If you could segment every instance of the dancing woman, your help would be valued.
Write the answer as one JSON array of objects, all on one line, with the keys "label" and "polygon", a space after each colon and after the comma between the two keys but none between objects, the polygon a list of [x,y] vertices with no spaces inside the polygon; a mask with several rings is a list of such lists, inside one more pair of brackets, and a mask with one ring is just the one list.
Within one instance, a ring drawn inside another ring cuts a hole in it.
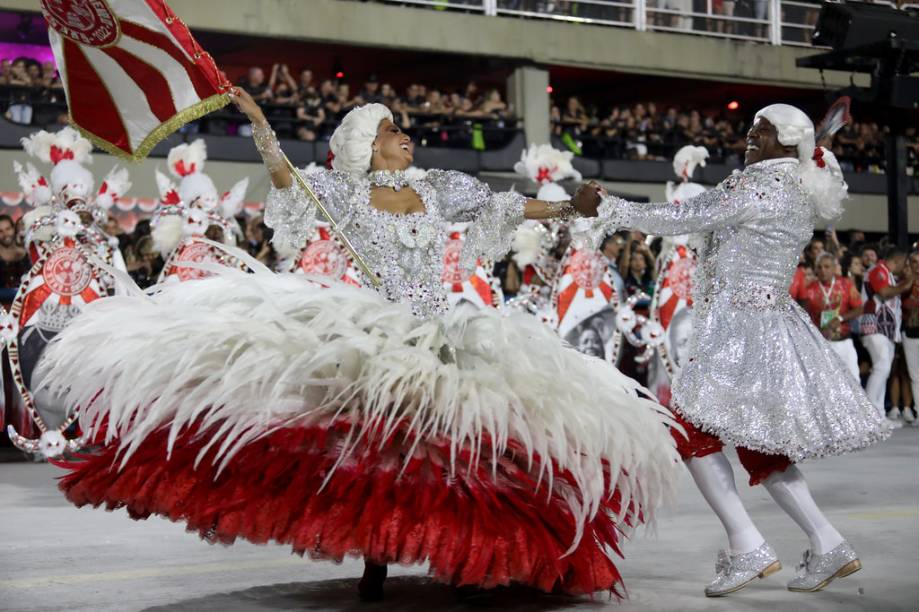
[{"label": "dancing woman", "polygon": [[[383,105],[373,104],[350,111],[331,139],[334,169],[305,177],[382,282],[377,291],[296,275],[276,275],[247,259],[253,274],[215,268],[215,277],[105,301],[71,323],[44,361],[58,387],[82,413],[81,425],[99,448],[69,467],[61,487],[73,503],[125,507],[135,519],[157,514],[180,521],[212,541],[280,542],[312,557],[339,560],[348,555],[362,556],[368,564],[359,590],[366,599],[380,598],[386,563],[429,563],[433,578],[451,584],[484,587],[514,583],[577,594],[619,589],[621,578],[610,556],[620,550],[622,532],[647,520],[674,483],[677,454],[666,429],[672,418],[661,406],[640,397],[641,388],[607,363],[582,357],[530,316],[471,309],[449,310],[440,277],[447,221],[471,221],[463,261],[473,264],[479,256],[502,256],[523,217],[544,218],[574,212],[571,203],[550,204],[511,193],[492,193],[484,183],[459,172],[431,171],[422,181],[405,178],[414,148]],[[300,247],[316,215],[315,206],[292,180],[269,125],[249,95],[238,91],[235,102],[252,120],[255,140],[273,180],[265,217],[281,246]]]}]

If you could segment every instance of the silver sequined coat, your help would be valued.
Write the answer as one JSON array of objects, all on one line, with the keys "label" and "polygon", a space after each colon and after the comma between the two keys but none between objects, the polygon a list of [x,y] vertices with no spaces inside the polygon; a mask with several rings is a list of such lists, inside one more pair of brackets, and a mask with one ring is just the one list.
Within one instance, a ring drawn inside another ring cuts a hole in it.
[{"label": "silver sequined coat", "polygon": [[797,179],[797,159],[780,159],[754,163],[707,192],[678,204],[646,204],[629,202],[613,197],[605,198],[600,208],[600,223],[607,228],[632,228],[656,235],[701,234],[699,264],[694,282],[693,332],[688,361],[673,382],[673,406],[695,425],[728,443],[771,454],[782,454],[796,461],[861,449],[889,435],[889,427],[801,307],[791,299],[788,289],[802,249],[813,234],[816,216]]},{"label": "silver sequined coat", "polygon": [[[393,214],[374,208],[370,203],[371,184],[368,179],[334,171],[321,170],[309,173],[303,171],[304,178],[382,283],[378,290],[390,301],[408,303],[416,316],[427,317],[444,313],[450,306],[441,280],[447,234],[447,224],[453,222],[472,222],[467,232],[460,264],[472,270],[478,258],[496,259],[502,257],[510,248],[514,230],[524,219],[525,196],[515,192],[493,193],[485,183],[461,172],[432,170],[423,179],[409,180],[409,186],[418,194],[425,206],[425,212],[416,214]],[[287,189],[271,189],[266,202],[265,223],[274,230],[274,243],[280,250],[301,249],[309,234],[317,215],[316,206],[297,184]]]}]

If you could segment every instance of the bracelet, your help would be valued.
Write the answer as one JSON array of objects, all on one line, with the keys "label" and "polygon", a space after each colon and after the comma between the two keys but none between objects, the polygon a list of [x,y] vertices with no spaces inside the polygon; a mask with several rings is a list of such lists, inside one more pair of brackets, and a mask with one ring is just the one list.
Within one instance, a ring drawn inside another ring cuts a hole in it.
[{"label": "bracelet", "polygon": [[286,167],[285,157],[281,150],[275,133],[269,123],[261,124],[252,123],[252,134],[254,143],[264,162],[269,172],[274,172]]},{"label": "bracelet", "polygon": [[576,210],[570,201],[561,201],[557,202],[546,202],[546,210],[553,219],[566,220],[581,217],[580,213]]}]

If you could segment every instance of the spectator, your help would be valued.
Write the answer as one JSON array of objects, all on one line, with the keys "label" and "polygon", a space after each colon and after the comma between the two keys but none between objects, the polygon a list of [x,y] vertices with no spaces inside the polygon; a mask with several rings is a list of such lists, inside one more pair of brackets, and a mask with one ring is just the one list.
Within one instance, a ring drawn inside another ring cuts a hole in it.
[{"label": "spectator", "polygon": [[313,83],[313,72],[309,69],[305,68],[300,71],[298,87],[298,95],[301,101],[308,95],[311,95],[317,93]]},{"label": "spectator", "polygon": [[126,266],[131,277],[141,288],[149,287],[156,283],[164,265],[163,259],[155,248],[152,236],[146,235],[139,238],[135,245],[130,245],[124,254]]},{"label": "spectator", "polygon": [[609,235],[605,238],[601,246],[601,252],[607,258],[609,271],[616,291],[620,299],[625,299],[625,287],[624,280],[619,270],[619,261],[626,242],[625,238],[619,233]]},{"label": "spectator", "polygon": [[327,79],[320,83],[319,93],[321,97],[324,111],[327,117],[333,120],[338,118],[342,111],[342,106],[340,102],[337,90],[333,81]]},{"label": "spectator", "polygon": [[239,81],[238,86],[252,96],[255,101],[263,103],[271,101],[273,94],[271,88],[265,82],[265,78],[264,71],[259,67],[250,67],[245,78]]},{"label": "spectator", "polygon": [[[625,268],[624,283],[626,297],[641,293],[652,296],[654,289],[654,258],[648,246],[643,242],[634,240],[634,236],[623,256],[620,269]],[[640,308],[647,308],[650,304],[648,300],[643,300],[635,307]]]},{"label": "spectator", "polygon": [[380,88],[380,84],[376,76],[377,75],[371,75],[365,83],[364,86],[359,95],[360,98],[364,104],[375,103],[382,103],[384,99]]},{"label": "spectator", "polygon": [[265,224],[261,216],[253,216],[246,221],[245,229],[246,249],[250,255],[254,257],[269,268],[273,268],[276,262],[276,255],[270,240],[270,229]]},{"label": "spectator", "polygon": [[[871,357],[871,372],[866,385],[866,394],[881,414],[885,415],[885,393],[894,358],[896,344],[900,338],[901,311],[900,296],[911,290],[912,280],[909,270],[905,268],[906,253],[896,247],[891,247],[882,259],[868,270],[863,292],[866,299],[865,306],[865,313],[860,322],[861,341]],[[896,277],[905,270],[906,276],[898,282]]]},{"label": "spectator", "polygon": [[496,89],[490,89],[486,95],[485,99],[481,105],[480,110],[483,114],[498,118],[504,116],[508,109],[507,105],[502,99],[500,92]]},{"label": "spectator", "polygon": [[296,104],[298,100],[298,85],[291,75],[287,64],[276,64],[272,65],[272,70],[268,85],[271,95],[271,100],[274,104],[286,106],[291,106]]},{"label": "spectator", "polygon": [[302,123],[297,129],[297,138],[306,141],[315,141],[319,137],[323,123],[326,121],[326,114],[323,105],[323,100],[318,91],[312,88],[301,90],[301,99],[296,111],[296,118]]},{"label": "spectator", "polygon": [[810,315],[812,320],[850,371],[856,382],[860,382],[858,360],[855,346],[851,338],[850,322],[858,318],[863,313],[863,305],[861,295],[849,278],[840,275],[837,269],[838,261],[832,253],[821,253],[816,259],[815,280],[804,288],[800,295],[800,303]]},{"label": "spectator", "polygon": [[22,278],[30,269],[31,265],[26,250],[21,246],[17,244],[17,238],[16,225],[9,215],[0,215],[0,302],[7,311],[14,299]]},{"label": "spectator", "polygon": [[341,110],[340,113],[346,113],[356,106],[363,104],[363,100],[359,97],[351,97],[350,86],[346,83],[339,83],[336,93]]},{"label": "spectator", "polygon": [[[909,292],[905,293],[902,300],[903,320],[903,336],[902,341],[903,351],[911,384],[913,402],[919,401],[919,251],[914,251],[909,255],[908,264],[913,282]],[[914,426],[919,426],[915,409],[912,410],[904,404],[902,412],[903,421]]]},{"label": "spectator", "polygon": [[11,65],[7,85],[18,88],[11,93],[11,102],[5,115],[11,122],[26,125],[32,124],[33,109],[30,103],[31,94],[26,88],[33,87],[33,82],[29,74],[28,61],[24,58],[17,58]]}]

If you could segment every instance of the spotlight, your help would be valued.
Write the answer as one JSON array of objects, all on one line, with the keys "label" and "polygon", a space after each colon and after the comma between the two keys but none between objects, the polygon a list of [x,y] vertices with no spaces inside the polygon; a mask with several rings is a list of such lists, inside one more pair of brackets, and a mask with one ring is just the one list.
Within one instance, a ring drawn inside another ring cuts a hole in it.
[{"label": "spotlight", "polygon": [[554,91],[553,87],[550,85],[548,86],[547,86],[546,90],[548,94],[552,94]]},{"label": "spotlight", "polygon": [[727,109],[731,111],[734,111],[739,109],[740,107],[740,103],[735,100],[731,100],[727,105]]},{"label": "spotlight", "polygon": [[346,74],[342,71],[338,71],[335,76],[336,76],[337,79],[343,79],[345,75]]}]

